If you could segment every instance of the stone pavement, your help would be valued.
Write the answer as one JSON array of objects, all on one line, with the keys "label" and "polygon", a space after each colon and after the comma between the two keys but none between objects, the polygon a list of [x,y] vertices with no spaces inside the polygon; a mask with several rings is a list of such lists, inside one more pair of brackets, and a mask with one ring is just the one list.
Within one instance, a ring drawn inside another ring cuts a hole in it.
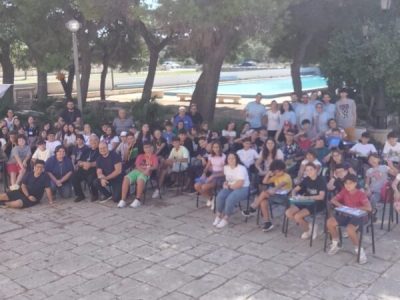
[{"label": "stone pavement", "polygon": [[369,235],[364,239],[369,262],[361,267],[356,263],[349,241],[345,240],[345,249],[332,257],[323,252],[323,235],[318,238],[312,248],[299,238],[299,228],[292,224],[286,239],[280,231],[280,217],[275,217],[276,229],[268,233],[262,233],[255,224],[254,217],[245,223],[241,214],[236,214],[228,228],[221,230],[214,229],[211,225],[213,218],[211,211],[205,207],[196,209],[194,197],[183,195],[176,198],[172,194],[162,200],[147,200],[146,205],[136,210],[130,208],[118,209],[111,203],[106,204],[83,202],[77,204],[70,200],[59,201],[55,207],[50,207],[45,203],[36,207],[19,211],[0,209],[0,299],[97,299],[212,299],[217,300],[228,299],[277,300],[300,299],[357,299],[361,300],[384,299],[400,299],[400,226],[389,232],[376,229],[377,253],[372,256]]}]

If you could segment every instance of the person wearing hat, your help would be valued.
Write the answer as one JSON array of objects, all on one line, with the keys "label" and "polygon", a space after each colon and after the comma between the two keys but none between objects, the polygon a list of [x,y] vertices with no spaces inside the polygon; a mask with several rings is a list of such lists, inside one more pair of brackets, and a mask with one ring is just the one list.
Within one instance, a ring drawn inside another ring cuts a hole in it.
[{"label": "person wearing hat", "polygon": [[46,162],[45,166],[45,170],[49,176],[51,180],[50,185],[52,190],[54,194],[59,193],[62,198],[70,198],[72,195],[72,185],[70,180],[74,170],[72,162],[70,158],[66,157],[66,150],[64,146],[60,145],[55,148],[55,155],[49,158]]},{"label": "person wearing hat", "polygon": [[357,117],[357,110],[355,100],[348,98],[348,90],[344,88],[340,90],[340,99],[336,103],[336,117],[337,125],[345,130],[347,137],[345,138],[349,141],[354,141],[356,138],[355,133],[355,129]]},{"label": "person wearing hat", "polygon": [[179,106],[179,111],[178,115],[175,116],[173,120],[174,127],[178,127],[177,126],[179,122],[183,122],[184,124],[184,128],[187,132],[188,131],[193,127],[193,123],[191,118],[190,116],[186,114],[186,108],[182,106],[180,108]]},{"label": "person wearing hat", "polygon": [[250,102],[246,105],[246,106],[244,110],[246,118],[246,122],[249,122],[252,129],[260,129],[262,126],[262,121],[267,112],[265,106],[261,104],[262,97],[262,93],[257,93],[255,100],[256,101]]},{"label": "person wearing hat", "polygon": [[117,135],[120,135],[123,131],[127,132],[134,124],[133,120],[131,117],[127,117],[127,115],[126,110],[121,108],[121,109],[118,110],[118,115],[114,120],[112,124],[112,125],[114,128]]}]

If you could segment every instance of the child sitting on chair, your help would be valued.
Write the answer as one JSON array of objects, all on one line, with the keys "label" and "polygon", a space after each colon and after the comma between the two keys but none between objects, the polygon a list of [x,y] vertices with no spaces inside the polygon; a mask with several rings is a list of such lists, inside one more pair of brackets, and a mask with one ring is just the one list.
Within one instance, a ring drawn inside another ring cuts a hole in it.
[{"label": "child sitting on chair", "polygon": [[[334,255],[340,250],[339,239],[338,226],[346,226],[347,233],[355,248],[355,251],[358,256],[359,240],[357,232],[358,227],[363,225],[363,223],[367,221],[365,218],[337,214],[331,217],[327,221],[327,229],[332,238],[332,243],[328,253],[330,255]],[[345,206],[363,210],[370,212],[372,209],[371,205],[366,194],[357,188],[357,176],[350,174],[345,177],[344,184],[344,189],[330,200],[331,204],[337,207]],[[360,264],[365,264],[367,260],[364,249],[360,247]]]},{"label": "child sitting on chair", "polygon": [[274,227],[270,220],[269,211],[269,201],[273,201],[271,203],[284,204],[288,201],[288,195],[292,188],[292,180],[289,174],[285,172],[286,168],[284,161],[280,160],[274,160],[271,164],[268,172],[264,178],[262,183],[268,185],[272,184],[274,186],[266,190],[260,193],[260,194],[250,206],[248,210],[242,212],[243,215],[247,217],[253,215],[257,212],[257,208],[260,207],[263,217],[265,222],[262,230],[265,232],[272,230]]}]

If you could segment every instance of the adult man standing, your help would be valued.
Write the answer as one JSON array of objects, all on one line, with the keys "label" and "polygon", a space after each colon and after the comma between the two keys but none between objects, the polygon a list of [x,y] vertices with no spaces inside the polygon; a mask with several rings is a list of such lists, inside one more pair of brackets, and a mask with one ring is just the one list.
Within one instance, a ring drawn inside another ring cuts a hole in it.
[{"label": "adult man standing", "polygon": [[92,187],[94,182],[97,177],[96,170],[96,162],[99,156],[98,146],[99,144],[99,138],[93,134],[89,139],[90,148],[83,152],[79,159],[77,161],[77,169],[72,177],[72,182],[74,189],[76,197],[75,202],[79,202],[85,199],[81,184],[85,180],[88,184],[89,190],[91,194],[91,201],[96,201],[98,198],[98,190]]},{"label": "adult man standing", "polygon": [[193,127],[193,123],[192,120],[190,116],[186,114],[186,108],[182,106],[183,107],[179,107],[179,111],[178,115],[175,116],[173,120],[174,127],[178,128],[177,127],[179,122],[183,122],[184,123],[184,127],[186,131],[191,131],[189,130]]},{"label": "adult man standing", "polygon": [[64,120],[66,124],[74,124],[75,126],[80,125],[81,119],[81,111],[77,108],[75,108],[74,100],[70,99],[67,102],[66,106],[66,110],[65,108],[60,115],[60,117]]},{"label": "adult man standing", "polygon": [[325,93],[322,97],[323,105],[323,109],[328,115],[329,119],[335,119],[336,113],[336,105],[332,103],[331,102],[331,97],[329,93]]},{"label": "adult man standing", "polygon": [[197,111],[197,105],[195,104],[191,104],[190,109],[191,110],[187,113],[186,114],[192,119],[193,127],[198,128],[200,128],[202,121],[203,123],[203,118],[201,114]]},{"label": "adult man standing", "polygon": [[[122,171],[122,166],[121,157],[113,151],[109,152],[108,145],[104,142],[99,142],[99,152],[100,154],[96,161],[96,170],[97,178],[94,182],[94,188],[99,191],[104,195],[104,201],[112,200],[117,203],[121,198],[121,187],[123,178]],[[107,188],[108,186],[111,187],[112,191],[111,193]]]},{"label": "adult man standing", "polygon": [[303,121],[307,119],[311,121],[313,120],[313,118],[315,111],[315,107],[310,103],[309,102],[309,97],[307,93],[302,94],[302,103],[298,103],[295,110],[298,128],[301,128],[301,125]]},{"label": "adult man standing", "polygon": [[356,140],[355,131],[357,116],[356,105],[353,99],[348,98],[348,91],[344,88],[340,90],[340,99],[336,103],[336,119],[338,127],[343,128],[347,135],[347,140],[352,141]]},{"label": "adult man standing", "polygon": [[134,125],[133,119],[131,117],[127,117],[127,115],[126,110],[121,108],[121,109],[118,110],[118,115],[114,120],[112,124],[115,130],[117,135],[120,135],[122,131],[128,132],[130,128]]},{"label": "adult man standing", "polygon": [[246,120],[248,122],[249,122],[252,129],[261,129],[262,125],[262,120],[263,118],[266,114],[266,110],[265,106],[261,104],[262,97],[262,93],[257,93],[255,100],[255,101],[248,103],[245,108]]},{"label": "adult man standing", "polygon": [[10,208],[22,208],[31,207],[39,203],[40,203],[45,190],[48,199],[49,205],[53,203],[52,193],[50,187],[50,179],[48,175],[44,172],[44,161],[38,160],[35,163],[33,171],[26,173],[22,181],[21,189],[0,194],[0,205]]}]

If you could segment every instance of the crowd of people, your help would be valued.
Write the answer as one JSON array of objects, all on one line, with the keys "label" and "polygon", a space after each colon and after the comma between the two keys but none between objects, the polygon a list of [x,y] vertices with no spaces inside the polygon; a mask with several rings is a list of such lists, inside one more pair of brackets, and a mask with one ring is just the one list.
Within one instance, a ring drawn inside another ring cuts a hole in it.
[{"label": "crowd of people", "polygon": [[[236,212],[240,202],[255,194],[255,199],[248,208],[242,210],[242,214],[248,217],[260,210],[263,220],[262,230],[266,232],[274,228],[270,212],[270,204],[286,205],[285,216],[297,223],[302,229],[301,239],[315,239],[318,234],[317,225],[313,228],[306,218],[311,215],[333,207],[347,206],[368,212],[370,218],[376,218],[376,209],[386,187],[391,184],[394,191],[395,207],[400,212],[399,168],[400,156],[400,145],[397,132],[390,132],[381,154],[370,141],[370,135],[365,131],[357,142],[355,129],[357,112],[355,101],[349,98],[347,90],[342,88],[335,104],[329,94],[304,93],[299,100],[296,94],[291,94],[291,100],[279,104],[273,100],[268,107],[262,103],[262,94],[257,94],[255,100],[247,104],[243,113],[246,120],[239,130],[235,121],[228,122],[222,131],[211,130],[193,103],[190,108],[180,107],[177,114],[165,122],[163,128],[151,128],[147,122],[139,127],[124,109],[119,109],[118,114],[113,121],[93,130],[70,99],[54,124],[46,123],[39,126],[34,118],[30,116],[24,125],[11,109],[0,123],[0,158],[4,163],[4,175],[8,188],[0,197],[1,207],[22,208],[38,205],[45,192],[49,203],[53,203],[54,197],[69,198],[75,195],[75,202],[83,201],[87,197],[84,191],[86,187],[91,201],[114,201],[118,208],[130,207],[139,208],[143,203],[144,194],[149,180],[154,188],[152,198],[160,198],[164,187],[179,186],[183,191],[205,199],[207,205],[217,212],[212,225],[220,229],[228,225],[230,217]],[[328,254],[334,255],[340,248],[337,226],[346,226],[349,237],[358,251],[357,229],[368,220],[330,212],[327,222],[327,229],[333,240]],[[360,263],[367,262],[365,251],[361,248]]]}]

